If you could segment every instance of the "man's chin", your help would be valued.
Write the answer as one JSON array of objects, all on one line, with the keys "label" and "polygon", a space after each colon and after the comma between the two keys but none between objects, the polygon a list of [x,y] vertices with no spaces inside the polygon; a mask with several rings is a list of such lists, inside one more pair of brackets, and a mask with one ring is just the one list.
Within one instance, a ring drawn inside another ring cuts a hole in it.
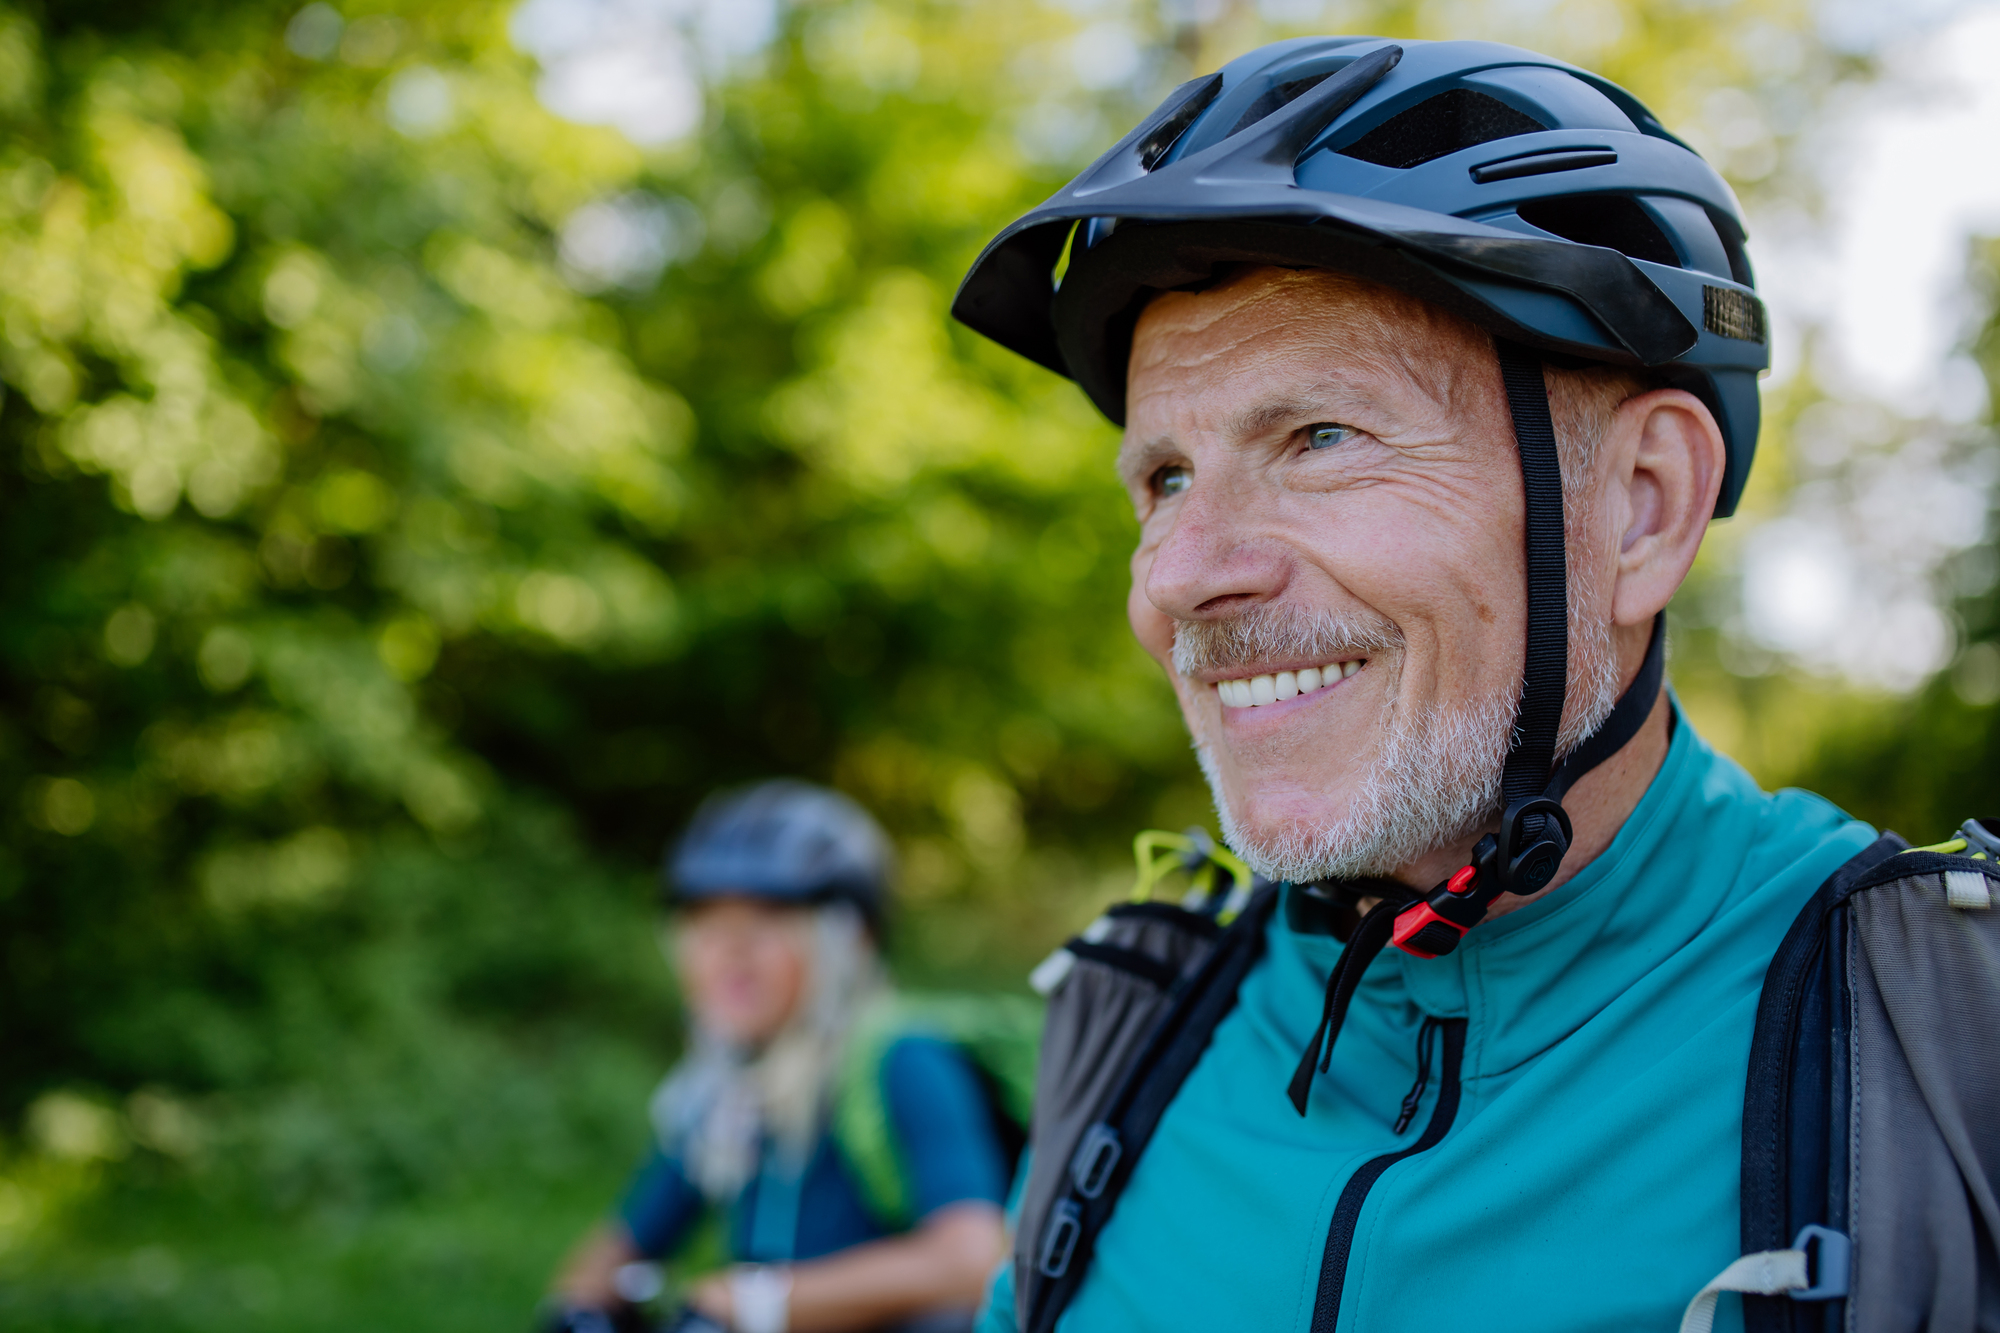
[{"label": "man's chin", "polygon": [[1223,804],[1229,823],[1247,843],[1259,846],[1278,846],[1297,840],[1302,832],[1347,826],[1354,814],[1354,802],[1341,791],[1320,792],[1292,787],[1276,792],[1255,792],[1231,795]]},{"label": "man's chin", "polygon": [[1363,780],[1349,774],[1310,776],[1293,773],[1264,773],[1253,776],[1221,770],[1210,747],[1196,747],[1216,805],[1225,841],[1256,871],[1270,879],[1317,880],[1346,859],[1357,822],[1364,822],[1360,809]]},{"label": "man's chin", "polygon": [[1497,796],[1499,765],[1494,761],[1487,779],[1436,772],[1436,765],[1409,774],[1391,762],[1381,772],[1326,774],[1317,781],[1290,775],[1267,775],[1260,781],[1243,781],[1240,774],[1220,772],[1209,749],[1198,746],[1198,754],[1216,800],[1225,842],[1257,872],[1269,879],[1302,882],[1340,878],[1397,877],[1437,849],[1460,838],[1485,819]]}]

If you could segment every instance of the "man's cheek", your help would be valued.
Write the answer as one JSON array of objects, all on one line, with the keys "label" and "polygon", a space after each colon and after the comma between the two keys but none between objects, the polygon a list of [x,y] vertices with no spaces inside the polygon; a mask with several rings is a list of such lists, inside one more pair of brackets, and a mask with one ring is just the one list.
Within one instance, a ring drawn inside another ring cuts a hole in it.
[{"label": "man's cheek", "polygon": [[1146,575],[1150,568],[1150,553],[1142,551],[1133,558],[1133,577],[1128,593],[1128,621],[1141,646],[1164,668],[1170,668],[1174,631],[1173,621],[1155,606],[1145,592]]}]

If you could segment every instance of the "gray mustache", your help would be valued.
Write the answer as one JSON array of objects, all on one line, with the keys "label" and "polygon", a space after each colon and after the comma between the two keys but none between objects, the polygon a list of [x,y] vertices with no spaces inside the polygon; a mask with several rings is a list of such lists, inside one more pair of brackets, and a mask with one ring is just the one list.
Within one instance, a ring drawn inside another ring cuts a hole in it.
[{"label": "gray mustache", "polygon": [[1280,660],[1324,661],[1351,654],[1377,655],[1401,648],[1403,640],[1399,630],[1385,618],[1369,613],[1335,613],[1284,603],[1262,605],[1222,620],[1176,620],[1172,658],[1176,672],[1184,676],[1248,667]]}]

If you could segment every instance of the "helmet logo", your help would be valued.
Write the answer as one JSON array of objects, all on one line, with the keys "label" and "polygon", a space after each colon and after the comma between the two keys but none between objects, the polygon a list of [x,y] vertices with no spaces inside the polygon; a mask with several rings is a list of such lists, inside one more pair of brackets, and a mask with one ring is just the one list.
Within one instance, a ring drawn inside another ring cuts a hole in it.
[{"label": "helmet logo", "polygon": [[1759,343],[1766,342],[1764,312],[1761,302],[1746,293],[1712,285],[1705,285],[1703,295],[1703,322],[1707,330],[1720,336]]}]

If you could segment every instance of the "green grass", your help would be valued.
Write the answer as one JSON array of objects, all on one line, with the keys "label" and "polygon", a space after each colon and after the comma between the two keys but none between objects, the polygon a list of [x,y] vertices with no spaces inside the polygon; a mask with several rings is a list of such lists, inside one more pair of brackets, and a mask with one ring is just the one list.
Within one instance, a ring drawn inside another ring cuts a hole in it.
[{"label": "green grass", "polygon": [[509,1176],[504,1162],[472,1187],[426,1193],[364,1211],[317,1210],[278,1216],[254,1196],[207,1188],[196,1178],[135,1184],[89,1169],[39,1170],[40,1181],[12,1184],[47,1210],[37,1223],[15,1230],[0,1257],[0,1327],[67,1333],[119,1329],[232,1333],[236,1330],[482,1330],[526,1329],[552,1268],[580,1232],[607,1209],[633,1159],[622,1142],[558,1181]]},{"label": "green grass", "polygon": [[[389,942],[326,984],[317,1008],[302,1003],[250,1030],[293,1076],[201,1093],[152,1086],[122,1098],[82,1082],[52,1091],[27,1109],[17,1141],[0,1134],[0,1329],[60,1333],[145,1329],[149,1333],[359,1333],[526,1333],[552,1272],[582,1231],[611,1209],[648,1138],[647,1097],[674,1057],[680,1021],[644,908],[584,903],[595,914],[564,965],[578,976],[610,975],[609,998],[580,1014],[518,997],[519,984],[494,990],[514,1003],[498,1017],[447,1002],[439,978],[465,971],[461,934]],[[1053,877],[1027,882],[1002,910],[987,902],[935,902],[902,918],[892,946],[899,974],[916,989],[1019,989],[1026,970],[1094,906],[1123,888],[1107,879],[1081,894],[1056,891]],[[714,1265],[720,1246],[684,1257],[686,1273]],[[164,1132],[158,1108],[171,1103],[180,1130]],[[59,1100],[68,1130],[45,1114]]]},{"label": "green grass", "polygon": [[558,1049],[480,1039],[462,1027],[431,1029],[430,1057],[418,1071],[389,1060],[387,1072],[364,1061],[339,1062],[340,1075],[237,1099],[190,1103],[203,1122],[199,1143],[177,1157],[143,1145],[144,1116],[100,1101],[96,1138],[0,1154],[0,1329],[68,1333],[113,1329],[204,1332],[526,1330],[554,1267],[583,1230],[610,1208],[647,1138],[646,1097],[670,1057],[641,1045],[577,1035]]}]

